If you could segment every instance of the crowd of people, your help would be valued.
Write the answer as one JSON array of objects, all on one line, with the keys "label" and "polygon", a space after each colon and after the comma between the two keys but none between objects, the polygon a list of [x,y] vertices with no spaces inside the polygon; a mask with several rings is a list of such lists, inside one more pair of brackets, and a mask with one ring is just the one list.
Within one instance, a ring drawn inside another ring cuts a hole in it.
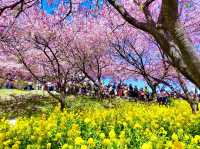
[{"label": "crowd of people", "polygon": [[[124,83],[117,83],[119,84],[114,83],[110,83],[107,85],[103,85],[105,84],[101,83],[98,85],[93,84],[95,83],[87,82],[77,84],[69,83],[67,88],[66,89],[67,94],[70,95],[70,94],[75,95],[86,95],[98,97],[103,98],[110,98],[117,97],[126,98],[132,100],[138,100],[147,102],[155,99],[147,86],[143,88],[139,88],[136,86],[128,85]],[[183,93],[180,93],[168,91],[163,88],[159,90],[158,89],[156,99],[159,104],[163,104],[167,105],[170,97],[179,98],[184,98],[184,97]],[[48,82],[44,85],[37,83],[33,88],[33,84],[34,83],[30,82],[24,87],[24,90],[35,90],[33,89],[39,90],[57,91],[56,83]],[[5,86],[6,88],[10,89],[14,88],[12,81],[7,80]],[[195,99],[200,98],[200,96],[196,93],[190,92],[190,97],[194,98]]]},{"label": "crowd of people", "polygon": [[[185,98],[185,95],[181,91],[177,92],[170,91],[165,88],[158,89],[156,95],[157,96],[153,96],[151,91],[150,90],[147,86],[143,88],[138,88],[137,86],[129,85],[122,83],[117,84],[113,83],[113,84],[110,83],[107,85],[100,84],[99,87],[96,86],[92,84],[88,83],[84,82],[86,83],[78,84],[72,84],[67,87],[67,93],[70,94],[88,95],[97,97],[99,96],[102,98],[110,98],[117,97],[126,98],[132,100],[138,100],[148,102],[153,100],[157,100],[158,103],[161,104],[167,105],[169,103],[169,99],[172,97],[173,98]],[[189,95],[192,100],[199,100],[200,98],[200,94],[199,93],[190,91]]]},{"label": "crowd of people", "polygon": [[[118,97],[125,98],[131,100],[136,100],[145,101],[147,102],[153,100],[153,98],[152,94],[148,88],[149,87],[140,88],[140,89],[136,86],[133,87],[131,84],[129,85],[123,83],[115,84],[116,83],[112,84],[104,85],[102,84],[98,87],[89,83],[82,83],[84,84],[80,84],[70,85],[67,89],[68,94],[78,94],[82,95],[99,96],[102,98],[109,98]],[[161,104],[166,104],[169,102],[169,98],[176,95],[171,92],[170,93],[163,89],[157,94],[157,101]]]}]

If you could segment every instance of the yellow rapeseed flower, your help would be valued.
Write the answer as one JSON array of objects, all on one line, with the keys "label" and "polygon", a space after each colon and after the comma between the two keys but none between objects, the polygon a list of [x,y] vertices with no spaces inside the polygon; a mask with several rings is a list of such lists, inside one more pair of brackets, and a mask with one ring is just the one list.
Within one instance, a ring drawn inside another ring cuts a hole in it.
[{"label": "yellow rapeseed flower", "polygon": [[103,145],[107,146],[111,144],[111,143],[110,139],[104,139],[102,142]]},{"label": "yellow rapeseed flower", "polygon": [[[143,137],[145,137],[137,142],[140,143],[147,139],[149,141],[142,145],[142,149],[162,148],[171,149],[184,149],[184,145],[188,148],[194,149],[198,148],[200,141],[200,136],[198,135],[191,137],[194,135],[193,131],[189,131],[189,127],[183,127],[186,122],[191,126],[198,123],[200,112],[192,116],[190,107],[188,103],[184,101],[173,101],[176,105],[167,107],[156,104],[151,104],[149,105],[137,103],[132,103],[124,101],[119,102],[124,106],[115,107],[111,109],[99,108],[95,108],[88,104],[84,109],[80,111],[66,110],[62,112],[56,107],[54,111],[48,116],[42,115],[30,118],[17,118],[15,125],[10,125],[8,120],[0,118],[0,149],[18,149],[20,146],[19,138],[21,142],[26,140],[22,137],[26,135],[31,142],[31,145],[27,145],[26,149],[37,149],[46,147],[46,149],[52,148],[52,144],[47,142],[49,144],[44,144],[43,140],[51,140],[53,136],[55,136],[53,139],[59,144],[64,142],[57,142],[62,139],[69,144],[62,145],[61,149],[72,149],[77,148],[81,149],[91,148],[95,148],[96,145],[109,148],[114,147],[127,149],[132,142],[129,136],[133,128],[140,130],[144,129],[144,131],[137,131],[137,133]],[[172,136],[168,138],[169,131],[172,131],[175,130]],[[84,140],[87,135],[95,136],[95,138],[88,138]],[[170,124],[163,128],[163,122],[169,123]],[[118,128],[119,137],[114,128]],[[85,129],[85,124],[88,124]],[[95,134],[99,135],[96,138]],[[59,131],[55,133],[57,129]]]},{"label": "yellow rapeseed flower", "polygon": [[87,146],[85,145],[81,145],[81,149],[87,149]]},{"label": "yellow rapeseed flower", "polygon": [[152,149],[152,142],[147,142],[149,143],[144,143],[141,148],[142,149]]},{"label": "yellow rapeseed flower", "polygon": [[178,141],[178,137],[174,132],[172,135],[172,140],[174,141]]},{"label": "yellow rapeseed flower", "polygon": [[5,133],[0,133],[0,142],[3,142],[6,138],[6,137]]},{"label": "yellow rapeseed flower", "polygon": [[184,149],[185,147],[183,143],[178,141],[175,141],[172,146],[172,149]]},{"label": "yellow rapeseed flower", "polygon": [[89,123],[91,120],[89,118],[85,118],[84,122],[87,123]]},{"label": "yellow rapeseed flower", "polygon": [[57,133],[54,140],[57,141],[61,139],[62,135],[61,133]]},{"label": "yellow rapeseed flower", "polygon": [[11,144],[11,139],[8,140],[2,143],[6,146],[10,146],[8,145]]},{"label": "yellow rapeseed flower", "polygon": [[197,135],[193,138],[192,139],[192,143],[194,144],[196,144],[200,143],[200,136],[198,135]]},{"label": "yellow rapeseed flower", "polygon": [[12,149],[19,149],[19,145],[22,143],[20,141],[16,141],[14,145],[13,144]]},{"label": "yellow rapeseed flower", "polygon": [[136,129],[139,129],[143,127],[140,125],[140,124],[136,123],[133,127]]},{"label": "yellow rapeseed flower", "polygon": [[172,141],[167,141],[166,144],[166,148],[171,148],[172,146]]},{"label": "yellow rapeseed flower", "polygon": [[35,141],[36,139],[37,138],[33,135],[30,137],[32,141]]},{"label": "yellow rapeseed flower", "polygon": [[110,139],[114,139],[116,136],[115,131],[112,129],[109,133],[109,135]]},{"label": "yellow rapeseed flower", "polygon": [[87,142],[89,145],[94,145],[94,141],[93,138],[89,138]]},{"label": "yellow rapeseed flower", "polygon": [[75,124],[72,124],[72,128],[70,129],[74,130],[78,130],[79,129],[79,125]]},{"label": "yellow rapeseed flower", "polygon": [[51,149],[51,143],[49,143],[48,142],[47,147],[46,149]]},{"label": "yellow rapeseed flower", "polygon": [[68,149],[68,144],[64,144],[61,149]]},{"label": "yellow rapeseed flower", "polygon": [[77,145],[81,145],[85,142],[84,141],[81,137],[77,137],[75,140],[75,144]]},{"label": "yellow rapeseed flower", "polygon": [[131,116],[127,116],[126,119],[127,122],[129,122],[133,119],[132,118]]},{"label": "yellow rapeseed flower", "polygon": [[119,136],[121,140],[122,139],[125,139],[125,131],[121,131]]}]

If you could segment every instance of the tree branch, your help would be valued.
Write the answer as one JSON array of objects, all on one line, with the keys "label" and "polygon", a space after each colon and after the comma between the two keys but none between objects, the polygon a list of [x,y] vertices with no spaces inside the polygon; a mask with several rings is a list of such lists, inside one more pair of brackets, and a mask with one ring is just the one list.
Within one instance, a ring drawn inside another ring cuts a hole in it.
[{"label": "tree branch", "polygon": [[149,10],[149,8],[150,4],[154,2],[156,0],[147,0],[143,5],[143,11],[147,20],[147,22],[153,25],[155,25],[155,23],[153,19]]},{"label": "tree branch", "polygon": [[144,31],[148,31],[148,25],[146,23],[142,22],[139,21],[129,14],[127,10],[122,6],[115,1],[117,0],[107,0],[121,15],[127,22],[135,27]]}]

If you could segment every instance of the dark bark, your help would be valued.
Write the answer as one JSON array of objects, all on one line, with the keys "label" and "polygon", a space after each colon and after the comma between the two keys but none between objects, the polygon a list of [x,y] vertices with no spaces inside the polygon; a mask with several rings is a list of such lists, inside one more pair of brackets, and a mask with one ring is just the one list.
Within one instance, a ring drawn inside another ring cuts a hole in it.
[{"label": "dark bark", "polygon": [[[159,30],[159,32],[154,31],[153,35],[156,40],[160,46],[163,51],[167,56],[171,65],[175,67],[180,72],[189,80],[197,86],[199,87],[200,85],[200,76],[199,78],[200,72],[200,60],[194,49],[194,48],[189,40],[186,35],[182,35],[181,39],[175,39],[177,40],[181,43],[176,44],[178,43],[172,38],[172,34],[169,32],[164,31],[166,30]],[[182,44],[181,41],[179,40],[182,40]]]},{"label": "dark bark", "polygon": [[197,110],[197,106],[196,103],[191,102],[190,104],[191,110],[192,108],[192,113],[195,114],[196,114]]},{"label": "dark bark", "polygon": [[172,32],[172,36],[173,36],[175,42],[178,46],[182,56],[182,58],[187,68],[187,71],[189,71],[191,78],[192,82],[196,84],[196,85],[200,87],[200,76],[199,78],[200,72],[200,58],[197,54],[195,49],[192,43],[184,31],[183,27],[182,26],[179,22],[176,23],[175,32]]},{"label": "dark bark", "polygon": [[157,100],[156,97],[157,97],[156,86],[151,86],[153,87],[150,87],[152,91],[152,93],[150,97],[151,102],[152,101],[156,101]]},{"label": "dark bark", "polygon": [[190,95],[186,85],[182,79],[179,73],[178,76],[178,80],[181,87],[183,91],[185,96],[185,100],[189,103],[192,110],[192,113],[195,114],[198,110],[198,103],[196,99],[198,97],[191,97],[191,95]]},{"label": "dark bark", "polygon": [[60,101],[60,104],[61,108],[60,106],[61,111],[63,111],[65,107],[65,105],[66,95],[62,94],[64,95],[61,95],[61,97],[59,101]]}]

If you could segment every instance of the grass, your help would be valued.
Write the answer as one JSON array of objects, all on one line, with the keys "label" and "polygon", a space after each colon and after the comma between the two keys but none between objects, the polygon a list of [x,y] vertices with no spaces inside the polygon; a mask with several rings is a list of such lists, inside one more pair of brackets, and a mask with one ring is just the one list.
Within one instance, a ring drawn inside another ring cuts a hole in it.
[{"label": "grass", "polygon": [[13,105],[8,105],[8,108],[7,105],[5,109],[4,105],[2,108],[1,102],[2,104],[5,103],[7,99],[8,100],[11,95],[47,95],[47,93],[46,92],[33,90],[34,91],[29,91],[14,89],[0,89],[0,117],[5,117],[9,118],[18,117],[28,117],[39,114],[42,110],[50,107],[51,109],[54,103],[48,98],[47,100],[47,98],[43,100],[31,100],[27,102],[22,102],[16,105],[16,103],[13,107]]},{"label": "grass", "polygon": [[26,94],[27,92],[27,91],[15,89],[0,89],[0,97],[7,97],[12,94]]},{"label": "grass", "polygon": [[15,89],[0,89],[0,97],[8,97],[12,94],[19,95],[31,94],[29,93],[33,94],[36,94],[41,95],[46,94],[46,92],[35,90],[30,91]]}]

